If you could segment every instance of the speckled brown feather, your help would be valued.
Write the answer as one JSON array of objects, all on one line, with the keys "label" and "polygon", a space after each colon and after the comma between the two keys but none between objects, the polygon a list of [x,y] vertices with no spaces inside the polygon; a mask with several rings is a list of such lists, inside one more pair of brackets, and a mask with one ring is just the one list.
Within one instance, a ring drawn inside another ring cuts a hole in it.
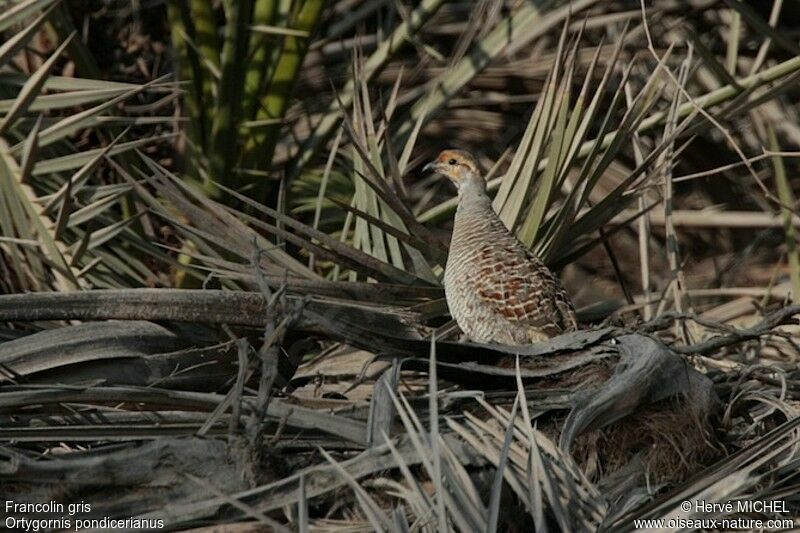
[{"label": "speckled brown feather", "polygon": [[558,280],[540,260],[508,231],[493,209],[483,182],[470,184],[473,178],[459,182],[459,201],[444,279],[447,301],[452,315],[466,335],[473,341],[486,343],[523,344],[541,341],[561,333],[578,329],[573,307],[565,291]]}]

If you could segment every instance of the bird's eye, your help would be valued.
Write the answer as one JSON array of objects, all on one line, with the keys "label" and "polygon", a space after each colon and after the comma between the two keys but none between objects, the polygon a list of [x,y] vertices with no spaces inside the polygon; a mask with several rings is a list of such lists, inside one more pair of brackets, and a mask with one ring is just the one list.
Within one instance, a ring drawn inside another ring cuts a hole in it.
[{"label": "bird's eye", "polygon": [[451,165],[455,165],[457,164],[457,160],[455,159],[451,159],[447,162]]}]

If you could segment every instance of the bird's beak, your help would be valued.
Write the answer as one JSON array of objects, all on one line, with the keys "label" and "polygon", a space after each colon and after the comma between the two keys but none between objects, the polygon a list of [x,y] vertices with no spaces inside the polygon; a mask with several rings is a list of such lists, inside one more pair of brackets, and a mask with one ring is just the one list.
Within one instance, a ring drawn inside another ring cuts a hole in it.
[{"label": "bird's beak", "polygon": [[423,172],[430,171],[436,171],[437,169],[437,161],[432,161],[428,163],[422,168]]}]

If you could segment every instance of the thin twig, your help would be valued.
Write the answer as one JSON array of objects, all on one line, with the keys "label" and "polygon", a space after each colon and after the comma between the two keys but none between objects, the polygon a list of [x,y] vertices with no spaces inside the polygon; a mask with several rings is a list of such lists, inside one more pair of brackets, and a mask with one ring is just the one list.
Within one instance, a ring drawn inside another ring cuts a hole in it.
[{"label": "thin twig", "polygon": [[[671,273],[674,279],[673,288],[673,295],[676,311],[681,314],[684,310],[684,300],[685,282],[680,264],[677,233],[672,221],[673,201],[672,160],[674,153],[674,138],[661,156],[664,163],[664,203],[665,231],[667,243],[667,253]],[[677,128],[677,110],[680,103],[681,93],[677,92],[672,101],[664,132],[664,138],[670,138]],[[686,58],[681,65],[678,80],[678,85],[686,84],[692,59],[692,48],[690,44]],[[676,333],[683,337],[684,343],[688,344],[689,338],[682,321],[677,321],[676,326]]]},{"label": "thin twig", "polygon": [[[645,211],[647,205],[652,203],[645,189],[638,198],[639,210],[644,213],[638,218],[638,237],[642,294],[646,301],[650,301],[650,265],[649,248],[650,226],[650,215],[649,210]],[[644,162],[644,158],[641,145],[641,139],[638,131],[634,130],[632,137],[632,144],[636,166],[640,167]],[[624,87],[626,102],[629,108],[633,105],[633,99],[630,82],[626,81]],[[645,320],[651,320],[653,312],[652,304],[646,304],[643,308],[643,315]],[[645,186],[649,181],[649,177],[647,173],[639,186]]]},{"label": "thin twig", "polygon": [[684,346],[671,346],[674,351],[685,354],[707,354],[728,346],[751,340],[757,339],[763,336],[773,334],[773,329],[781,325],[788,324],[794,316],[800,314],[800,305],[791,305],[783,308],[765,316],[762,321],[750,328],[745,328],[736,330],[731,333],[714,337],[706,341],[697,344]]}]

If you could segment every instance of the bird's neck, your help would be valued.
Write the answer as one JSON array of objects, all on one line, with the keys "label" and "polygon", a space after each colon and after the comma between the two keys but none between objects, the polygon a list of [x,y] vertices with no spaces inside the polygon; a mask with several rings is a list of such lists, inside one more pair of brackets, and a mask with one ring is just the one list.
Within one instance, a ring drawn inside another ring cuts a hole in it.
[{"label": "bird's neck", "polygon": [[491,200],[486,191],[486,184],[482,177],[478,176],[463,180],[460,185],[458,190],[459,202],[459,210],[465,209],[468,210],[483,210],[487,208],[491,210]]},{"label": "bird's neck", "polygon": [[455,216],[451,246],[451,255],[458,257],[461,252],[470,250],[476,240],[480,241],[489,238],[491,233],[503,227],[492,207],[492,203],[485,189],[485,185],[475,183],[463,182],[459,190],[459,201]]}]

